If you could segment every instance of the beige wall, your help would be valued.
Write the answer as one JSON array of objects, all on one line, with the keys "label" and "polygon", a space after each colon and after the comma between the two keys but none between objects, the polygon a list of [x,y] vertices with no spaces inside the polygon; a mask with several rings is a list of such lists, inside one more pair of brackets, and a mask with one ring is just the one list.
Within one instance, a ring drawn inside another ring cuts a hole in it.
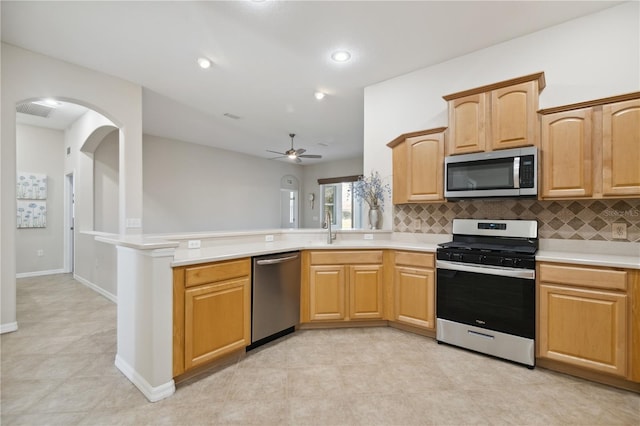
[{"label": "beige wall", "polygon": [[[63,268],[63,248],[64,186],[63,160],[64,154],[64,135],[62,131],[42,128],[29,125],[16,125],[16,161],[17,171],[43,174],[47,175],[47,224],[45,228],[22,228],[16,230],[16,274],[28,274],[42,272],[61,272]],[[42,250],[42,256],[37,255],[37,250]]]},{"label": "beige wall", "polygon": [[113,233],[118,233],[119,179],[119,149],[118,130],[114,130],[106,136],[98,146],[94,152],[94,231]]},{"label": "beige wall", "polygon": [[195,144],[162,138],[144,134],[143,164],[144,178],[144,233],[264,229],[280,227],[280,182],[283,175],[292,175],[302,181],[303,168],[297,165],[264,159]]}]

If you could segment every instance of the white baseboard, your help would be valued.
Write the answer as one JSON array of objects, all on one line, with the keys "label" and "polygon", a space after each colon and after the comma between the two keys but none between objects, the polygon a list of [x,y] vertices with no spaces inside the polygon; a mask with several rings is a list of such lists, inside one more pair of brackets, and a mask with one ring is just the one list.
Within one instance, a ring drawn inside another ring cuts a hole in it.
[{"label": "white baseboard", "polygon": [[17,273],[16,276],[17,279],[22,278],[35,277],[40,276],[57,274],[61,274],[66,272],[65,269],[57,269],[53,270],[47,270],[31,272],[21,273]]},{"label": "white baseboard", "polygon": [[137,387],[150,402],[156,402],[166,398],[174,394],[175,392],[175,383],[173,379],[163,385],[155,387],[152,386],[125,361],[116,353],[115,366]]},{"label": "white baseboard", "polygon": [[105,290],[101,287],[85,279],[78,275],[74,274],[74,279],[78,281],[84,285],[90,288],[113,302],[117,304],[117,296]]},{"label": "white baseboard", "polygon": [[1,324],[0,327],[0,334],[17,331],[18,329],[18,324],[17,322],[13,322],[11,323],[5,324]]}]

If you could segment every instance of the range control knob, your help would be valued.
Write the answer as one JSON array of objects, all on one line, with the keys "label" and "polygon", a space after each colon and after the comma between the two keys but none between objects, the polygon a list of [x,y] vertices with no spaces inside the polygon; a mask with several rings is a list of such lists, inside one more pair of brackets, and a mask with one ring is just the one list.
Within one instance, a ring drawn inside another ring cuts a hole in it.
[{"label": "range control knob", "polygon": [[511,258],[502,258],[501,261],[501,265],[506,267],[510,267],[514,265],[514,260]]},{"label": "range control knob", "polygon": [[518,267],[522,266],[522,259],[516,258],[514,259],[513,260],[513,265],[514,267]]},{"label": "range control knob", "polygon": [[452,260],[457,261],[462,261],[463,259],[463,254],[461,253],[453,253],[452,258]]}]

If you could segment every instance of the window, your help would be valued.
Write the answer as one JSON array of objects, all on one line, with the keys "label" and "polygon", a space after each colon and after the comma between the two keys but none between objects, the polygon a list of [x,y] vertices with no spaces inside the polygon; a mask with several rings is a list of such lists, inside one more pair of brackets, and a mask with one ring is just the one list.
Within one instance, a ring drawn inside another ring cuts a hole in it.
[{"label": "window", "polygon": [[320,187],[320,200],[322,208],[322,216],[319,224],[324,225],[327,210],[330,211],[332,220],[332,227],[336,229],[362,229],[362,217],[363,209],[361,203],[353,199],[353,186],[359,176],[351,176],[343,178],[319,179]]}]

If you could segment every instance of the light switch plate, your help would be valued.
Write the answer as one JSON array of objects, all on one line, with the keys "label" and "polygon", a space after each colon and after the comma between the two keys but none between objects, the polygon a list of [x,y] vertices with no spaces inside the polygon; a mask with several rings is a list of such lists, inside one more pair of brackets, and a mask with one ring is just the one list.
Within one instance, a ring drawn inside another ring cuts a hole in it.
[{"label": "light switch plate", "polygon": [[191,249],[197,249],[201,247],[201,240],[188,240],[188,248]]},{"label": "light switch plate", "polygon": [[274,240],[274,236],[272,235],[266,235],[265,238],[265,242],[273,242]]},{"label": "light switch plate", "polygon": [[627,239],[627,224],[625,223],[612,223],[612,238],[615,239]]}]

